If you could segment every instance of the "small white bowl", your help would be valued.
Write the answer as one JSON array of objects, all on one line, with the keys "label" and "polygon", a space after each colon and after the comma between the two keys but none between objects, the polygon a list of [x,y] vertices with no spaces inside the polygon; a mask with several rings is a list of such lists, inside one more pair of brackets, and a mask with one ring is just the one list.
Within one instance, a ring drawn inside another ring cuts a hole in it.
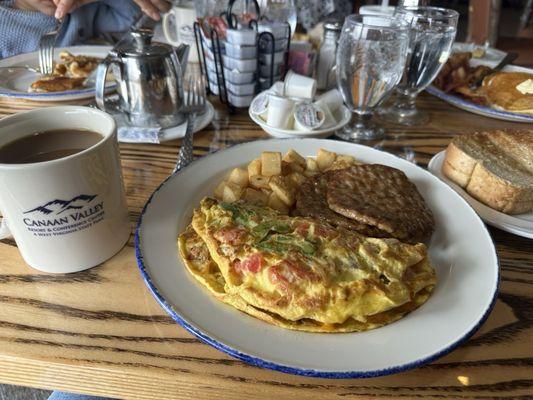
[{"label": "small white bowl", "polygon": [[349,123],[352,117],[351,113],[346,106],[343,105],[337,114],[340,114],[342,117],[336,125],[327,128],[306,132],[291,130],[274,128],[266,124],[266,122],[256,115],[252,114],[249,109],[249,117],[262,128],[266,133],[275,138],[325,138],[330,136],[337,130],[341,129]]}]

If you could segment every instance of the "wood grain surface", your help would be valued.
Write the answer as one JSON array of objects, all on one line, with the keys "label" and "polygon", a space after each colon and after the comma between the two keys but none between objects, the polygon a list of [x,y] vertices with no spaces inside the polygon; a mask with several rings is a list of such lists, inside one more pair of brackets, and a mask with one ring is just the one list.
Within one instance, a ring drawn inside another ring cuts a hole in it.
[{"label": "wood grain surface", "polygon": [[[253,367],[232,358],[200,342],[179,326],[160,308],[144,285],[137,268],[132,241],[115,257],[96,268],[70,275],[51,275],[32,270],[24,264],[13,241],[0,242],[0,382],[130,399],[361,399],[375,398],[396,399],[424,398],[533,399],[533,241],[490,228],[500,258],[501,272],[500,292],[494,309],[486,322],[475,336],[450,354],[424,367],[395,375],[371,379],[331,380],[299,377]],[[425,166],[433,154],[443,149],[453,135],[477,130],[510,127],[523,128],[528,125],[502,122],[466,113],[424,94],[419,102],[421,108],[430,112],[431,122],[425,126],[410,128],[389,125],[386,140],[368,144],[394,153]],[[179,140],[160,145],[124,144],[120,146],[128,200],[133,228],[146,199],[172,169],[176,158]],[[243,110],[232,116],[216,103],[216,116],[212,124],[195,136],[195,151],[197,156],[234,144],[266,137],[261,128],[253,124]],[[0,100],[0,114],[5,115],[37,106],[24,104],[10,105]]]}]

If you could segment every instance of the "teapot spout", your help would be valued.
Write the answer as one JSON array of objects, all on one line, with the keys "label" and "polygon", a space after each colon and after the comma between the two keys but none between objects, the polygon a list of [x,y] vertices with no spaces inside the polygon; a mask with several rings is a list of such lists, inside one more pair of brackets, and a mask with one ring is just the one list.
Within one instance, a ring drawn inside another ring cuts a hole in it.
[{"label": "teapot spout", "polygon": [[175,53],[181,68],[181,72],[182,76],[184,76],[186,71],[187,66],[190,47],[189,45],[183,43],[176,47],[174,51]]}]

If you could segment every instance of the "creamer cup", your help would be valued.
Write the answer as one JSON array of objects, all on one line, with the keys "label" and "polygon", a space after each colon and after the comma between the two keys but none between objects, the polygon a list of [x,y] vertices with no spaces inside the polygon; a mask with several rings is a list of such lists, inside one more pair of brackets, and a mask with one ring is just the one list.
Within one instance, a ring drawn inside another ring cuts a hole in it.
[{"label": "creamer cup", "polygon": [[277,82],[276,82],[267,90],[272,93],[280,96],[284,96],[285,95],[284,88],[284,82],[279,81]]},{"label": "creamer cup", "polygon": [[320,105],[327,105],[331,113],[335,113],[342,106],[344,101],[342,95],[338,89],[333,89],[328,91],[317,97],[316,102]]},{"label": "creamer cup", "polygon": [[295,107],[294,116],[294,129],[298,131],[304,131],[306,132],[315,130],[319,128],[324,124],[325,120],[325,113],[323,109],[317,105],[312,103],[300,103]]},{"label": "creamer cup", "polygon": [[316,86],[317,84],[316,80],[305,76],[294,73],[291,69],[286,73],[284,90],[286,96],[307,99],[313,99],[315,95],[316,91]]},{"label": "creamer cup", "polygon": [[268,107],[267,124],[272,127],[282,129],[290,129],[293,122],[293,114],[294,106],[295,102],[293,100],[279,96],[270,94],[269,97]]},{"label": "creamer cup", "polygon": [[331,111],[326,102],[322,99],[321,100],[317,100],[314,104],[321,108],[324,112],[325,118],[324,122],[322,126],[325,129],[329,128],[336,125],[337,124],[337,120]]},{"label": "creamer cup", "polygon": [[250,106],[250,112],[254,115],[259,117],[266,122],[268,115],[269,93],[265,92],[255,97]]}]

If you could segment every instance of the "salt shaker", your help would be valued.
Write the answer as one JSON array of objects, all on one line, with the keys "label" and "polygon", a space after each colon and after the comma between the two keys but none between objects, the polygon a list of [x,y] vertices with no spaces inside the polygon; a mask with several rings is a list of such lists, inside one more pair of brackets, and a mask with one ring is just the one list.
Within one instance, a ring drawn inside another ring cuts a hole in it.
[{"label": "salt shaker", "polygon": [[342,22],[335,20],[329,20],[324,23],[324,31],[323,40],[319,50],[317,69],[317,89],[322,90],[330,89],[336,85],[335,76],[334,72],[332,73],[335,61],[337,46],[338,41],[342,27]]}]

